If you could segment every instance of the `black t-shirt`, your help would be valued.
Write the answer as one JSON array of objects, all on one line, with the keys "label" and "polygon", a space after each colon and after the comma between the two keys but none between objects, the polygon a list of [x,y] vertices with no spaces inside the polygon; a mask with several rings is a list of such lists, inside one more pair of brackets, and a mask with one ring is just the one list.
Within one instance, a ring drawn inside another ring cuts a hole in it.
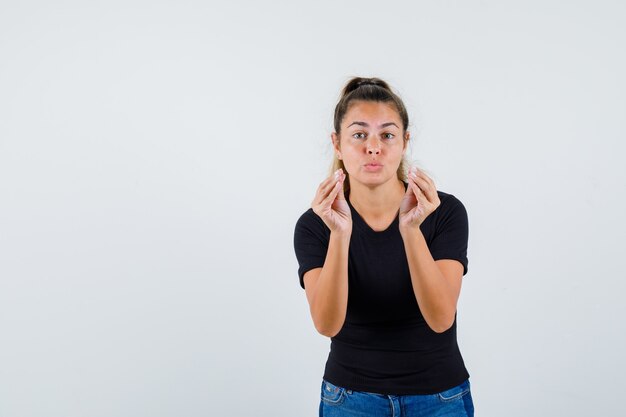
[{"label": "black t-shirt", "polygon": [[[386,231],[374,231],[361,217],[348,200],[353,224],[348,257],[348,305],[344,325],[338,334],[331,338],[331,345],[323,378],[336,385],[352,390],[394,395],[434,394],[458,385],[470,377],[459,350],[456,337],[456,315],[452,327],[443,333],[437,333],[430,329],[422,315],[413,291],[403,240],[400,234],[398,214]],[[464,265],[464,276],[467,272],[468,217],[464,206],[455,196],[437,190],[441,204],[419,225],[433,259],[456,259]],[[299,266],[300,285],[304,288],[303,276],[308,270],[323,266],[328,248],[330,231],[321,218],[310,208],[297,220],[294,236],[294,247]]]}]

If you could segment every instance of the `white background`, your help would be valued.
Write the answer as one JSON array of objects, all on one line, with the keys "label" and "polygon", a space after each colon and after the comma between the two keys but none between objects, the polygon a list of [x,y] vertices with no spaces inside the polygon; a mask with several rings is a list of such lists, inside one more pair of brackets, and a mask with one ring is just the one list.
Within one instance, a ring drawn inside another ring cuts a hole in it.
[{"label": "white background", "polygon": [[468,369],[477,416],[623,416],[626,337],[624,293],[626,89],[626,7],[622,1],[420,1],[279,2],[135,1],[0,2],[0,417],[199,416],[317,416],[320,384],[330,341],[314,330],[303,289],[299,287],[293,244],[294,222],[308,207],[331,162],[332,113],[342,87],[351,76],[378,76],[388,81],[406,102],[411,120],[412,161],[428,171],[440,190],[456,195],[467,208],[470,222],[469,265],[458,307],[458,341]]}]

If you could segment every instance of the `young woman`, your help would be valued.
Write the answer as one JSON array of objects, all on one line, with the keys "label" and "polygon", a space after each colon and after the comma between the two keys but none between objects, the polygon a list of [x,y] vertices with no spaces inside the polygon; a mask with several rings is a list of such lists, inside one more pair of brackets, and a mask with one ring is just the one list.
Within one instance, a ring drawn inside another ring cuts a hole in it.
[{"label": "young woman", "polygon": [[407,110],[401,100],[384,81],[377,78],[354,78],[347,83],[335,109],[334,128],[331,138],[335,154],[332,172],[319,186],[311,207],[298,220],[295,228],[294,243],[299,269],[300,284],[305,290],[314,325],[318,332],[332,339],[321,387],[320,416],[473,416],[474,411],[469,379],[456,339],[456,309],[463,277],[467,272],[468,217],[463,204],[453,195],[437,190],[431,178],[417,168],[408,168],[405,157],[409,139]]}]

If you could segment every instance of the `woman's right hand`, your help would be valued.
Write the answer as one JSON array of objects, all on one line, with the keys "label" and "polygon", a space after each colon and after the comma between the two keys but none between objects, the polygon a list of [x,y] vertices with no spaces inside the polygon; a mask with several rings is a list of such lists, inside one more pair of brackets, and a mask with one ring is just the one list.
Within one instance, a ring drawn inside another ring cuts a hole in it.
[{"label": "woman's right hand", "polygon": [[343,187],[343,183],[346,177],[345,173],[339,168],[335,173],[324,180],[319,186],[315,197],[311,205],[313,210],[324,222],[332,232],[350,236],[352,229],[352,221],[350,209],[344,195]]}]

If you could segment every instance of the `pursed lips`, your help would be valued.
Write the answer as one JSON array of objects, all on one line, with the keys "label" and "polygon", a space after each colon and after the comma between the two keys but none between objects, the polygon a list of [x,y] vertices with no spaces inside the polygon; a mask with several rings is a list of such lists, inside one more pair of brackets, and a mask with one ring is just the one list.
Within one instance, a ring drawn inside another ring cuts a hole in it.
[{"label": "pursed lips", "polygon": [[371,162],[364,165],[364,170],[366,171],[375,172],[379,172],[382,168],[382,164],[381,164],[377,162]]}]

